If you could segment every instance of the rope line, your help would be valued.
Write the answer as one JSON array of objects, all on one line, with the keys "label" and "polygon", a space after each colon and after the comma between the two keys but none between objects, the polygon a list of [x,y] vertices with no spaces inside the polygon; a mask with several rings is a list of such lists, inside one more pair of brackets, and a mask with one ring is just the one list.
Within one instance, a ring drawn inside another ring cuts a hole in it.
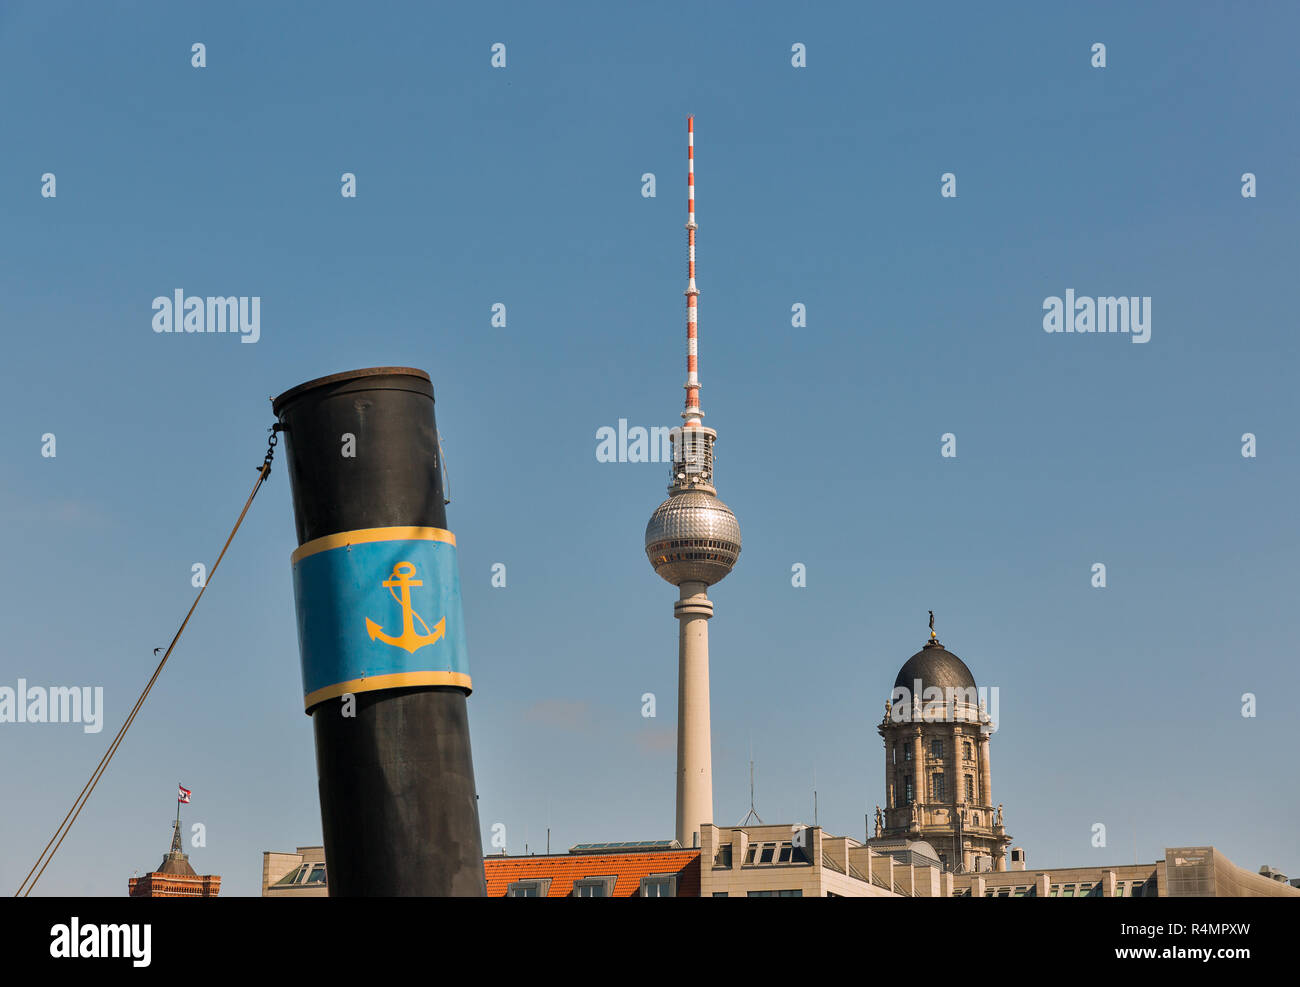
[{"label": "rope line", "polygon": [[269,446],[257,479],[247,500],[199,592],[144,689],[127,718],[81,792],[13,896],[29,896],[57,852],[98,783],[162,671],[241,525],[257,493],[271,471],[271,462],[281,425],[271,425]]}]

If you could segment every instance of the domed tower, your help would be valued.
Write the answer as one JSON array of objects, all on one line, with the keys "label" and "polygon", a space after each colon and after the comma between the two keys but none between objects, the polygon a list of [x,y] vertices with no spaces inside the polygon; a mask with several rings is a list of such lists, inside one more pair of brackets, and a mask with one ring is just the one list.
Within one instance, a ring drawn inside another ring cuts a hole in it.
[{"label": "domed tower", "polygon": [[660,576],[680,589],[673,611],[679,623],[679,670],[676,811],[676,839],[685,847],[699,846],[700,825],[713,821],[707,620],[713,616],[713,606],[707,595],[707,587],[723,579],[733,568],[741,551],[741,535],[735,515],[717,496],[713,477],[715,430],[702,426],[697,359],[697,291],[695,279],[695,229],[693,152],[693,117],[688,117],[688,193],[687,377],[683,427],[672,429],[672,472],[668,498],[653,512],[644,534],[647,558]]},{"label": "domed tower", "polygon": [[947,869],[961,874],[982,868],[981,858],[989,858],[993,869],[1006,870],[1006,848],[1012,840],[1004,831],[1001,806],[992,802],[989,757],[989,735],[996,729],[968,666],[939,643],[930,611],[930,637],[924,647],[901,666],[879,730],[885,749],[885,810],[877,810],[876,838],[886,840],[925,840],[937,850]]}]

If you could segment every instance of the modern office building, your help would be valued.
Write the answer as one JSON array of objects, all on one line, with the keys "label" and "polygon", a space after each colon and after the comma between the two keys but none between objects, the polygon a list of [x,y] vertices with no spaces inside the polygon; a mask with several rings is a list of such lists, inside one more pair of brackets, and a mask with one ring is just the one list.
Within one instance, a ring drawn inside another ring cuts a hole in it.
[{"label": "modern office building", "polygon": [[484,861],[489,897],[890,897],[913,895],[937,896],[951,893],[951,875],[943,875],[937,860],[919,853],[914,860],[902,846],[898,855],[872,850],[853,838],[826,835],[820,827],[797,824],[721,827],[705,824],[700,827],[701,847],[683,849],[676,840],[642,843],[577,844],[567,855],[489,856]]},{"label": "modern office building", "polygon": [[264,852],[262,866],[262,897],[327,897],[328,893],[324,846],[299,846],[295,853],[273,852]]},{"label": "modern office building", "polygon": [[888,853],[875,850],[852,838],[831,836],[815,825],[761,825],[726,827],[706,825],[701,828],[701,896],[708,897],[894,897],[918,894],[935,897],[942,893],[941,873],[937,860],[905,862]]}]

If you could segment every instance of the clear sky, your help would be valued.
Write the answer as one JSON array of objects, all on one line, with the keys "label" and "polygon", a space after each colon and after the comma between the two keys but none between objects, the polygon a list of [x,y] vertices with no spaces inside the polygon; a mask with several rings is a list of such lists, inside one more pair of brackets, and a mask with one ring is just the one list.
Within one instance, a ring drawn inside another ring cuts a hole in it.
[{"label": "clear sky", "polygon": [[[1155,860],[1167,845],[1214,844],[1240,866],[1300,873],[1296,568],[1296,230],[1299,217],[1294,5],[1058,5],[672,4],[13,4],[0,11],[0,327],[3,331],[0,683],[104,687],[104,731],[67,724],[0,724],[0,890],[15,889],[111,740],[192,598],[191,564],[213,560],[261,463],[272,395],[322,374],[389,363],[426,368],[434,380],[460,553],[474,692],[469,707],[485,851],[499,822],[511,853],[583,842],[669,838],[673,828],[676,648],[675,593],[646,563],[642,532],[669,479],[662,463],[598,463],[598,428],[677,424],[685,372],[685,122],[696,114],[701,405],[719,436],[717,482],[745,537],[738,568],[710,594],[715,821],[734,825],[747,811],[750,748],[764,820],[812,823],[814,786],[824,828],[857,837],[884,791],[879,721],[898,667],[923,644],[932,608],[941,640],[1001,697],[992,755],[993,795],[1032,868]],[[119,895],[167,851],[177,781],[195,792],[183,819],[207,828],[190,860],[234,895],[258,894],[262,852],[321,842],[311,724],[303,712],[289,557],[296,543],[286,473],[277,467],[139,719],[41,884],[40,893]],[[152,332],[153,298],[186,293],[261,297],[260,340]],[[1044,333],[1043,300],[1066,293],[1151,297],[1152,338]],[[206,68],[191,67],[192,43],[206,44]],[[356,174],[356,198],[340,195],[342,173]],[[942,174],[956,175],[956,199],[940,196]],[[1257,175],[1257,198],[1241,196],[1244,172]]]}]

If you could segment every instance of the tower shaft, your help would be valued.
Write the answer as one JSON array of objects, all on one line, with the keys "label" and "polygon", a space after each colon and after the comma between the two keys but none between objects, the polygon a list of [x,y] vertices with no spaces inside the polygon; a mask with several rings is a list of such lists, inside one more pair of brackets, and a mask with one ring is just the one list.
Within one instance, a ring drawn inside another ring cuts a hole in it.
[{"label": "tower shaft", "polygon": [[688,219],[686,225],[688,250],[686,407],[682,413],[683,425],[669,434],[673,445],[672,479],[668,498],[655,509],[645,529],[646,556],[657,573],[680,590],[673,612],[679,623],[679,658],[675,837],[683,847],[699,847],[701,825],[713,822],[708,622],[714,611],[706,589],[730,573],[741,552],[741,533],[734,513],[717,498],[713,472],[716,431],[702,425],[699,404],[695,263],[695,211],[693,117],[688,118]]},{"label": "tower shaft", "polygon": [[679,622],[679,679],[677,751],[676,838],[683,847],[698,847],[701,824],[713,821],[708,630],[708,621],[713,615],[713,606],[707,597],[707,583],[687,580],[679,585],[680,599],[674,604],[674,613]]}]

